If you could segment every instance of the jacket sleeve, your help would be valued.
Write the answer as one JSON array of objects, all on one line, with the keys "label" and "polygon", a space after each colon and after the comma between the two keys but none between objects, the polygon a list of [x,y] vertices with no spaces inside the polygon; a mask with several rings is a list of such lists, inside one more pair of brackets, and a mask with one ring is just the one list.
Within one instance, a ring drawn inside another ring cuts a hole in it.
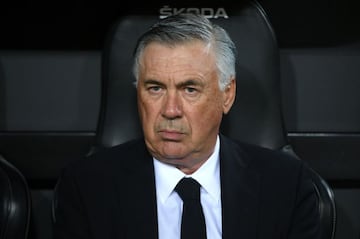
[{"label": "jacket sleeve", "polygon": [[75,177],[71,174],[71,170],[64,170],[64,171],[59,179],[55,189],[53,207],[53,225],[54,239],[90,239],[89,230],[89,226],[87,222],[87,218],[86,213],[83,207],[82,200]]},{"label": "jacket sleeve", "polygon": [[319,210],[318,199],[314,185],[310,175],[310,170],[304,163],[302,167],[302,172],[300,173],[296,198],[296,202],[295,206],[288,238],[291,239],[316,239],[320,238],[320,219]]}]

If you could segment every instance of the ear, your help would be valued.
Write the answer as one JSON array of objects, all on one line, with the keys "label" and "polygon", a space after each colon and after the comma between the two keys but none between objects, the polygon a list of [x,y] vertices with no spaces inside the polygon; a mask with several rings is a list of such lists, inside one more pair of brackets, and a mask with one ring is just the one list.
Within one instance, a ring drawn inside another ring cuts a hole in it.
[{"label": "ear", "polygon": [[235,78],[232,78],[230,82],[226,87],[224,90],[223,95],[223,113],[226,114],[229,112],[235,100],[236,92],[236,83]]}]

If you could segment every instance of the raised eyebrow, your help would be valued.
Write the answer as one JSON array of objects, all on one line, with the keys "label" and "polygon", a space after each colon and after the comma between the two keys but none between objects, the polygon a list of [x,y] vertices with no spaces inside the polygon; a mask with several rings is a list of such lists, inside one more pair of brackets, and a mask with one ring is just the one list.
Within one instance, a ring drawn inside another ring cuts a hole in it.
[{"label": "raised eyebrow", "polygon": [[183,82],[180,82],[177,86],[181,88],[189,86],[201,86],[203,85],[201,81],[190,79],[191,80],[187,80]]},{"label": "raised eyebrow", "polygon": [[151,79],[146,80],[144,81],[144,85],[154,85],[163,86],[165,85],[161,82],[157,80]]}]

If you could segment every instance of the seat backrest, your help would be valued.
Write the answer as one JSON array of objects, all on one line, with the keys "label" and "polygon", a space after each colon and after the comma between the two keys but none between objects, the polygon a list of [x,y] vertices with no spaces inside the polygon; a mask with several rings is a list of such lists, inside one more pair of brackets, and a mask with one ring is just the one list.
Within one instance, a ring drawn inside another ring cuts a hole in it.
[{"label": "seat backrest", "polygon": [[[280,76],[279,58],[275,35],[264,11],[259,4],[252,2],[248,5],[232,8],[231,12],[227,13],[227,17],[220,17],[211,20],[225,28],[235,42],[238,51],[237,66],[237,99],[229,114],[224,120],[222,131],[225,135],[248,142],[271,148],[279,148],[286,144],[286,140],[283,129],[280,102],[279,82]],[[106,44],[103,57],[102,80],[103,88],[101,114],[98,132],[98,146],[111,146],[142,135],[137,115],[136,98],[136,92],[132,83],[134,79],[131,71],[133,62],[132,55],[138,37],[150,26],[159,19],[159,15],[149,15],[135,16],[125,16],[115,23]]]},{"label": "seat backrest", "polygon": [[[235,6],[230,9],[221,9],[223,15],[210,20],[220,25],[227,31],[237,47],[238,54],[236,70],[237,74],[237,99],[229,114],[224,118],[221,128],[223,134],[235,139],[273,149],[279,149],[289,153],[294,154],[287,141],[281,108],[279,51],[274,31],[264,10],[258,2],[253,1]],[[102,69],[102,95],[101,112],[97,135],[97,147],[110,147],[138,137],[142,134],[138,117],[136,101],[136,91],[133,84],[135,80],[132,74],[133,50],[140,35],[159,19],[159,15],[132,15],[122,17],[114,25],[106,42],[103,54]],[[313,172],[315,187],[319,197],[323,238],[329,239],[334,237],[335,221],[335,205],[332,190],[317,173]]]},{"label": "seat backrest", "polygon": [[27,239],[30,221],[31,200],[27,183],[21,172],[8,162],[4,158],[0,156],[0,239]]}]

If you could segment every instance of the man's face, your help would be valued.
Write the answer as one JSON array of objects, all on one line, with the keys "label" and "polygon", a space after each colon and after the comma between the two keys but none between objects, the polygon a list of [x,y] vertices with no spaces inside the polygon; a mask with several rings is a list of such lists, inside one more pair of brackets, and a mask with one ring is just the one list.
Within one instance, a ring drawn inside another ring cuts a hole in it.
[{"label": "man's face", "polygon": [[158,43],[152,43],[145,48],[141,59],[137,92],[138,98],[138,106],[146,143],[149,150],[154,157],[163,162],[174,165],[186,173],[192,173],[206,161],[213,151],[223,113],[227,113],[230,109],[235,97],[235,80],[222,92],[219,87],[218,77],[214,54],[200,41],[193,42],[171,47],[165,46]]}]

